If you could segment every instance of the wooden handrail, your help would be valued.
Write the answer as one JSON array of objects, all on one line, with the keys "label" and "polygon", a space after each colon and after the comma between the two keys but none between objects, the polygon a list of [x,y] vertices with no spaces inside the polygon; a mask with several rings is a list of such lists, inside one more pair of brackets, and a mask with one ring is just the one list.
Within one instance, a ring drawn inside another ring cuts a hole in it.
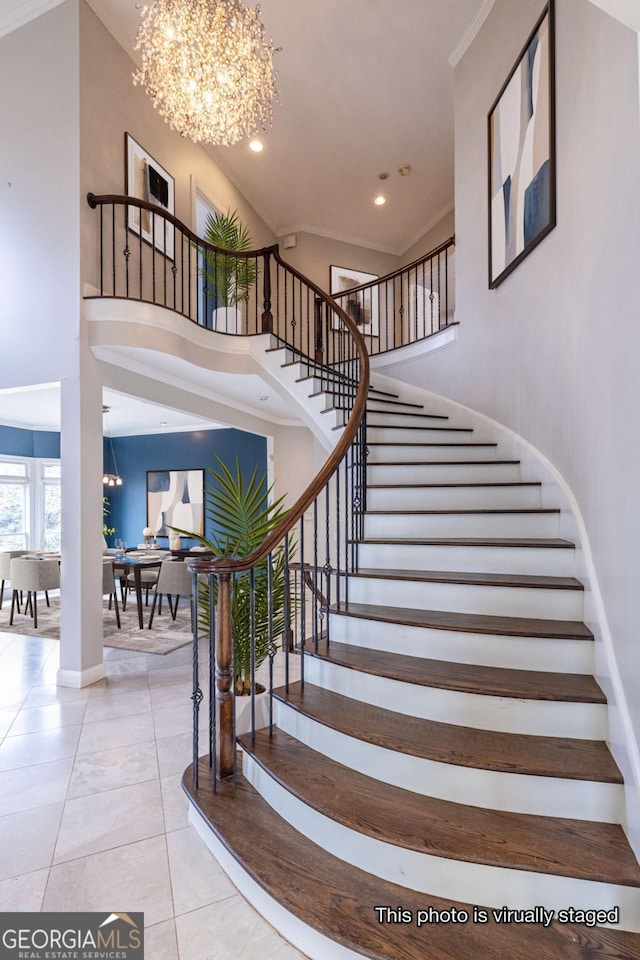
[{"label": "wooden handrail", "polygon": [[243,572],[264,560],[277,544],[282,541],[311,505],[338,468],[354,440],[365,410],[369,386],[369,357],[365,342],[356,325],[341,307],[318,286],[282,259],[276,246],[274,259],[298,279],[309,286],[320,299],[336,313],[351,333],[357,349],[360,362],[360,378],[353,407],[341,438],[327,461],[283,519],[258,548],[244,558],[231,558],[225,557],[188,561],[188,569],[193,573],[202,574],[213,573],[217,574]]},{"label": "wooden handrail", "polygon": [[[364,417],[369,386],[369,357],[364,340],[355,323],[336,301],[298,271],[281,259],[277,245],[240,253],[216,247],[203,240],[171,214],[161,208],[137,198],[114,195],[97,196],[91,193],[86,197],[91,208],[111,204],[115,215],[115,206],[135,207],[161,217],[185,237],[189,245],[220,256],[264,259],[262,331],[272,332],[270,258],[300,284],[307,287],[328,310],[327,317],[337,317],[354,340],[356,355],[349,354],[348,364],[359,359],[358,383],[352,408],[342,436],[326,462],[287,514],[256,550],[241,558],[225,557],[190,559],[186,566],[193,575],[208,575],[213,598],[213,576],[217,582],[217,615],[215,619],[215,676],[214,680],[215,712],[215,749],[212,761],[214,780],[230,777],[233,773],[235,760],[234,725],[233,658],[232,587],[234,574],[252,569],[268,557],[277,545],[286,541],[287,535],[314,502],[348,455]],[[197,614],[194,618],[194,686],[192,698],[194,706],[194,756],[197,769],[199,704],[202,699],[198,674]],[[339,369],[318,365],[315,348],[308,347],[313,356],[301,353],[301,359],[308,362],[315,370],[325,369],[340,374]],[[142,287],[142,269],[140,265],[140,287]],[[318,314],[314,305],[314,317]]]},{"label": "wooden handrail", "polygon": [[352,287],[340,292],[338,296],[345,296],[360,292],[393,280],[398,276],[415,268],[424,262],[433,258],[442,252],[455,244],[455,236],[452,236],[445,241],[425,254],[413,261],[385,275],[374,280],[358,286]]},{"label": "wooden handrail", "polygon": [[188,239],[198,246],[215,254],[241,259],[245,259],[262,256],[266,254],[276,254],[279,248],[277,244],[250,251],[230,251],[215,246],[200,237],[173,215],[163,208],[157,205],[134,197],[119,195],[96,195],[89,191],[87,195],[87,201],[92,210],[101,205],[115,205],[135,207],[149,212],[161,217],[173,225]]},{"label": "wooden handrail", "polygon": [[244,558],[216,558],[212,560],[203,559],[191,561],[187,566],[193,573],[232,573],[247,570],[261,562],[292,528],[315,499],[336,470],[354,440],[365,410],[369,383],[369,357],[365,342],[355,323],[331,296],[280,257],[278,244],[246,252],[231,252],[207,243],[173,215],[156,205],[134,197],[119,195],[98,195],[88,192],[87,201],[91,209],[109,204],[136,207],[162,217],[174,226],[193,243],[216,254],[241,258],[266,257],[273,256],[276,263],[312,290],[316,296],[336,314],[350,333],[355,343],[360,363],[360,378],[352,410],[340,440],[326,463],[281,522],[266,539],[261,546]]}]

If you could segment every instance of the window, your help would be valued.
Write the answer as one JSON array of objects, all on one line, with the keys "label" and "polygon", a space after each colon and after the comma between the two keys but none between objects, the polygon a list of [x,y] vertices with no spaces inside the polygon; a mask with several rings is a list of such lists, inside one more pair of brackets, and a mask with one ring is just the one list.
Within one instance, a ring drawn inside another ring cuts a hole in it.
[{"label": "window", "polygon": [[41,463],[41,480],[38,493],[39,507],[38,511],[39,519],[38,528],[41,532],[40,541],[40,547],[45,550],[59,551],[61,546],[61,489],[60,484],[61,474],[59,461]]},{"label": "window", "polygon": [[61,543],[61,497],[60,484],[61,478],[60,461],[12,457],[0,455],[0,550],[40,549],[45,550],[59,550]]},{"label": "window", "polygon": [[15,550],[28,548],[29,524],[29,462],[12,458],[2,459],[0,461],[0,550]]}]

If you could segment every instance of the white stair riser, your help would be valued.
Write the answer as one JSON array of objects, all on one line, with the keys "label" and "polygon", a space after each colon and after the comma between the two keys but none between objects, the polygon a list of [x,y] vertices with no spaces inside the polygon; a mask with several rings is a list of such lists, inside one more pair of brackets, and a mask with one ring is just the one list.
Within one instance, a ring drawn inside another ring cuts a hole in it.
[{"label": "white stair riser", "polygon": [[421,514],[364,514],[364,539],[385,538],[408,539],[436,537],[491,537],[502,538],[559,537],[559,513],[488,513],[484,514],[454,513],[420,515]]},{"label": "white stair riser", "polygon": [[469,464],[465,463],[459,464],[440,463],[388,464],[371,462],[368,458],[368,481],[372,484],[451,483],[516,482],[520,480],[520,466],[516,464]]},{"label": "white stair riser", "polygon": [[433,761],[381,747],[334,730],[279,702],[277,713],[278,727],[315,750],[368,776],[421,794],[475,806],[548,816],[555,816],[618,823],[623,809],[623,785],[499,772]]},{"label": "white stair riser", "polygon": [[404,427],[377,427],[367,426],[367,442],[428,443],[449,443],[482,442],[485,438],[476,436],[474,431],[460,431],[437,427],[425,429],[408,429]]},{"label": "white stair riser", "polygon": [[349,602],[408,608],[519,617],[541,617],[553,619],[581,620],[583,615],[583,591],[539,588],[409,581],[351,576],[349,586]]},{"label": "white stair riser", "polygon": [[376,544],[360,543],[358,547],[358,562],[362,567],[371,568],[413,570],[441,570],[495,573],[512,573],[528,575],[573,576],[575,561],[575,550],[537,547],[515,547],[420,545],[407,543]]},{"label": "white stair riser", "polygon": [[402,442],[372,445],[372,440],[368,437],[369,453],[367,460],[368,465],[393,461],[411,462],[432,461],[448,461],[490,460],[498,458],[498,446],[484,446],[464,440],[454,445],[436,441],[425,444],[420,442],[415,437],[413,442],[407,444]]},{"label": "white stair riser", "polygon": [[607,732],[606,705],[520,699],[492,696],[428,687],[357,671],[308,655],[305,661],[305,680],[340,695],[387,710],[396,710],[401,703],[403,713],[415,717],[465,727],[475,727],[500,732],[538,736],[555,736],[579,739],[605,740]]},{"label": "white stair riser", "polygon": [[475,904],[481,889],[483,905],[496,908],[530,909],[532,903],[543,904],[548,909],[561,910],[569,903],[577,909],[612,909],[617,906],[623,921],[619,928],[640,930],[640,891],[627,887],[458,860],[397,846],[341,824],[310,806],[290,792],[274,779],[251,755],[245,754],[243,771],[248,780],[272,808],[300,833],[331,854],[389,882],[436,897]]},{"label": "white stair riser", "polygon": [[345,616],[330,613],[330,639],[334,641],[370,649],[383,650],[403,655],[511,669],[590,674],[594,672],[594,654],[592,641],[507,636],[434,629]]},{"label": "white stair riser", "polygon": [[408,486],[381,488],[369,487],[367,495],[367,507],[371,510],[406,509],[481,509],[535,508],[540,506],[540,486],[512,485],[514,486],[442,486],[430,487]]}]

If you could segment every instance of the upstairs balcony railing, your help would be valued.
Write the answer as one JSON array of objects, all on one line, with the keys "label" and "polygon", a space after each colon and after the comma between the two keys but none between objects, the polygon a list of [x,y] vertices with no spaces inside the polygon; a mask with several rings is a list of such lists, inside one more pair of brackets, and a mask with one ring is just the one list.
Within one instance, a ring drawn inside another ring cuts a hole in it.
[{"label": "upstairs balcony railing", "polygon": [[419,259],[395,271],[368,283],[331,293],[333,298],[355,322],[364,338],[370,355],[384,353],[424,339],[451,325],[454,321],[455,297],[455,239],[452,237]]},{"label": "upstairs balcony railing", "polygon": [[[265,685],[268,693],[270,727],[273,720],[274,662],[280,648],[286,689],[295,671],[304,686],[305,649],[329,642],[328,612],[331,605],[348,599],[350,576],[357,567],[357,549],[366,502],[366,403],[369,386],[369,356],[355,321],[322,290],[280,259],[277,245],[246,253],[231,254],[202,241],[176,218],[149,203],[128,197],[88,195],[88,202],[99,216],[98,287],[95,297],[152,303],[176,312],[204,328],[234,336],[273,335],[274,345],[288,348],[288,361],[300,365],[299,379],[307,379],[312,393],[324,395],[342,419],[341,432],[330,456],[277,526],[246,556],[240,547],[230,548],[230,555],[195,560],[188,563],[194,578],[193,709],[193,776],[196,788],[205,777],[215,790],[217,780],[236,776],[236,683],[241,672],[249,673],[251,732],[256,730],[257,661],[261,650],[267,649]],[[200,734],[202,713],[208,718],[208,733]],[[198,625],[206,625],[206,636],[198,638]]]}]

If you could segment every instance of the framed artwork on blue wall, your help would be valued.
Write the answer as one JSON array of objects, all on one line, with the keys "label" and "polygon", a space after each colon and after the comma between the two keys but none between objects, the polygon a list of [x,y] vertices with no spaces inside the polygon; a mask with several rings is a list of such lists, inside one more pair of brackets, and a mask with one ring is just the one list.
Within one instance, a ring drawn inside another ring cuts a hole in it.
[{"label": "framed artwork on blue wall", "polygon": [[204,533],[204,469],[182,470],[147,471],[147,526],[159,537],[168,537],[170,533],[169,527],[174,527],[201,535]]},{"label": "framed artwork on blue wall", "polygon": [[554,0],[549,0],[488,114],[489,244],[489,289],[497,287],[556,225],[554,45]]}]

